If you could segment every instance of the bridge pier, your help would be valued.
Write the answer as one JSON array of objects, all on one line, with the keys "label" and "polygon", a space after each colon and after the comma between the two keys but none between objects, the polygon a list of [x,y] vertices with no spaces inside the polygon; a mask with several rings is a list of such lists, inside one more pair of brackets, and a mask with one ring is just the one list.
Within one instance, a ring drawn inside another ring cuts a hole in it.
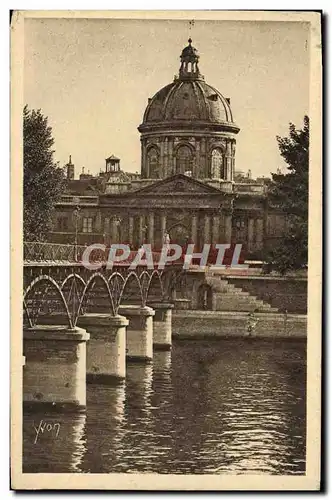
[{"label": "bridge pier", "polygon": [[153,348],[157,350],[167,350],[171,349],[172,343],[172,310],[174,305],[170,303],[164,303],[151,303],[151,307],[155,310],[155,314],[153,322]]},{"label": "bridge pier", "polygon": [[23,348],[25,359],[25,365],[23,369],[23,402],[27,405],[45,404],[53,407],[78,408],[86,406],[86,343],[90,336],[83,328],[70,329],[62,325],[44,325],[23,329]]},{"label": "bridge pier", "polygon": [[121,315],[111,316],[109,314],[95,313],[82,315],[78,321],[79,326],[86,328],[90,334],[90,340],[87,346],[87,382],[107,382],[113,379],[124,379],[126,375],[126,328],[129,323],[128,319]]},{"label": "bridge pier", "polygon": [[125,316],[129,320],[129,324],[127,328],[127,360],[138,361],[151,361],[153,358],[153,316],[155,315],[155,311],[151,307],[135,305],[124,305],[119,307],[119,313]]}]

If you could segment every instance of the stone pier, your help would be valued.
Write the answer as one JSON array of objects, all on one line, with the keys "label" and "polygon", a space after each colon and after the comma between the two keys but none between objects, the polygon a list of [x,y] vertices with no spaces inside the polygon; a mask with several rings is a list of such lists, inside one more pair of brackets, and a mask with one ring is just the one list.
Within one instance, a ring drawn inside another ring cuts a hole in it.
[{"label": "stone pier", "polygon": [[171,349],[172,343],[172,310],[174,307],[174,305],[170,303],[164,303],[150,303],[151,307],[155,310],[155,314],[153,322],[153,348],[157,350],[167,350]]},{"label": "stone pier", "polygon": [[90,336],[83,328],[70,329],[66,326],[60,325],[44,325],[23,329],[23,351],[25,358],[25,365],[23,369],[23,398],[24,404],[30,406],[38,404],[48,405],[54,408],[61,408],[78,409],[86,406],[86,343]]},{"label": "stone pier", "polygon": [[82,315],[78,321],[78,325],[87,329],[90,334],[90,340],[87,345],[87,382],[106,382],[125,379],[126,373],[126,328],[129,322],[125,317],[119,315],[111,316],[108,314],[94,313]]},{"label": "stone pier", "polygon": [[129,321],[129,324],[127,328],[127,339],[126,343],[127,351],[127,360],[136,361],[151,361],[153,357],[153,316],[155,315],[155,311],[151,307],[135,305],[124,305],[119,307],[119,313],[126,317]]}]

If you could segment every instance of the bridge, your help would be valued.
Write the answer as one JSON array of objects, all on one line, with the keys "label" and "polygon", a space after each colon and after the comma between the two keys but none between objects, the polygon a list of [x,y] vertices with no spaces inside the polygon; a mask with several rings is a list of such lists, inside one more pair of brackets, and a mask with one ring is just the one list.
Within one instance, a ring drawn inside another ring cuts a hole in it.
[{"label": "bridge", "polygon": [[[160,251],[152,254],[152,266],[139,265],[135,267],[131,265],[137,255],[137,251],[131,252],[124,262],[115,262],[111,268],[107,264],[107,249],[93,254],[90,259],[99,269],[88,269],[81,260],[87,247],[34,242],[24,244],[23,348],[25,357],[23,393],[26,405],[48,404],[54,407],[84,408],[86,395],[86,382],[104,382],[124,380],[126,376],[126,362],[153,362],[153,352],[158,349],[170,349],[172,344],[172,321],[176,326],[176,332],[190,336],[202,333],[202,324],[214,334],[247,336],[248,311],[258,313],[260,319],[257,328],[259,336],[304,336],[306,332],[306,318],[283,313],[252,293],[251,289],[242,289],[236,282],[235,270],[210,268],[202,269],[195,266],[183,270],[183,257],[159,269]],[[261,268],[253,267],[245,271],[246,279],[251,276],[254,282],[262,273]],[[177,310],[172,312],[174,302]],[[241,276],[241,268],[237,276]]]},{"label": "bridge", "polygon": [[[93,262],[98,264],[98,270],[92,270],[83,265],[82,256],[86,247],[48,243],[24,243],[23,343],[25,360],[24,375],[24,399],[27,404],[46,403],[57,406],[81,407],[85,405],[85,381],[104,381],[125,379],[126,361],[150,362],[153,358],[153,349],[170,349],[172,341],[172,296],[175,288],[180,286],[185,277],[181,261],[161,269],[156,266],[149,270],[146,266],[138,266],[134,270],[129,267],[138,252],[132,252],[126,261],[115,263],[110,270],[105,259],[105,253],[94,253]],[[158,263],[160,254],[154,253],[153,260]]]}]

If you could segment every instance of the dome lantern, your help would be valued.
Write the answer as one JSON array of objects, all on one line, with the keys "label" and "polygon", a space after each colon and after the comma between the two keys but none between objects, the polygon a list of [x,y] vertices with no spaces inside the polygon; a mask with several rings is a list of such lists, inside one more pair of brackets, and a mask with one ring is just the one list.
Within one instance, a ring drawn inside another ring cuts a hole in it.
[{"label": "dome lantern", "polygon": [[199,59],[199,55],[197,49],[192,46],[192,39],[190,37],[187,42],[190,44],[183,49],[180,57],[181,63],[179,71],[179,80],[196,79],[204,79],[204,77],[200,74],[198,64]]}]

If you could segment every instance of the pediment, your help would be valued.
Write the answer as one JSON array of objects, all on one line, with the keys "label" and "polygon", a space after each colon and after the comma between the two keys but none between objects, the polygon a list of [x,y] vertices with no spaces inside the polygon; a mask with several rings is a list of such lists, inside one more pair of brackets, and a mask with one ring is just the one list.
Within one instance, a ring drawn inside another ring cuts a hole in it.
[{"label": "pediment", "polygon": [[192,194],[203,194],[220,193],[220,190],[206,184],[190,177],[182,174],[175,175],[149,185],[135,192],[135,194]]}]

